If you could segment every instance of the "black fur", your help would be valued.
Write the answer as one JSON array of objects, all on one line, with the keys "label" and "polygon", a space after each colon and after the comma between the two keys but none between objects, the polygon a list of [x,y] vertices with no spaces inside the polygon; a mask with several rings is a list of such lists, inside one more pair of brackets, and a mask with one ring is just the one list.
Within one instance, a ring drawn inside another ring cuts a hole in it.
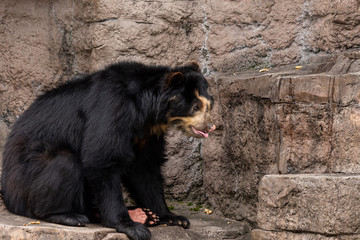
[{"label": "black fur", "polygon": [[34,102],[14,124],[5,147],[3,158],[3,167],[1,179],[4,202],[11,212],[24,216],[72,226],[81,226],[96,219],[95,215],[99,215],[104,225],[125,233],[132,239],[139,240],[150,239],[151,234],[144,225],[131,221],[124,203],[122,193],[122,186],[126,186],[139,207],[151,209],[160,219],[160,224],[179,225],[188,228],[191,224],[185,217],[177,216],[169,211],[165,202],[162,184],[161,166],[166,160],[164,152],[165,144],[164,133],[171,117],[178,116],[191,116],[192,106],[196,102],[195,89],[202,96],[211,99],[207,92],[208,84],[195,64],[174,68],[162,66],[149,66],[132,62],[124,62],[109,66],[104,70],[76,78],[37,98]]}]

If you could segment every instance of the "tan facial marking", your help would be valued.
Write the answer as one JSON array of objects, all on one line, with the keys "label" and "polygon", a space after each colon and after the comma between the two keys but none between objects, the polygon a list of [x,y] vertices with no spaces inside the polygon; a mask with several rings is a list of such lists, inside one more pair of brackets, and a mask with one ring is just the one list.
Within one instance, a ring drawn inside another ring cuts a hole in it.
[{"label": "tan facial marking", "polygon": [[203,110],[204,112],[211,107],[211,103],[209,99],[208,101],[208,99],[204,97],[199,95],[198,91],[195,91],[195,94],[197,97],[202,103],[204,107],[206,107],[207,107],[207,109]]},{"label": "tan facial marking", "polygon": [[197,128],[201,129],[205,127],[206,120],[208,119],[210,115],[210,111],[211,103],[208,99],[204,97],[199,95],[198,91],[194,91],[196,96],[201,102],[202,103],[201,108],[199,111],[195,112],[193,116],[185,117],[174,117],[170,119],[170,122],[177,120],[181,120],[182,121],[181,125],[188,127],[193,126]]}]

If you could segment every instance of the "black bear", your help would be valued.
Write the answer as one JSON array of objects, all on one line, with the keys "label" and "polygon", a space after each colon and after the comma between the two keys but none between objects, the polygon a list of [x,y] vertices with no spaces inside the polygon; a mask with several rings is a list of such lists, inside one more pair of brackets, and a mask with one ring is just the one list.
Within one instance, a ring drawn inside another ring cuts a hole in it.
[{"label": "black bear", "polygon": [[169,126],[175,126],[190,136],[201,138],[206,136],[216,128],[209,123],[210,110],[214,101],[207,91],[208,83],[200,71],[199,64],[193,63],[178,67],[150,66],[134,62],[121,62],[109,66],[102,70],[75,78],[37,98],[34,102],[14,124],[4,149],[1,180],[3,199],[8,209],[15,214],[71,226],[82,226],[99,218],[103,225],[127,234],[129,238],[136,240],[151,239],[150,231],[142,224],[132,221],[123,200],[122,187],[126,187],[138,206],[149,209],[159,217],[159,224],[178,225],[187,228],[191,225],[187,218],[173,214],[169,211],[164,198],[162,183],[161,167],[166,160],[164,135]]}]

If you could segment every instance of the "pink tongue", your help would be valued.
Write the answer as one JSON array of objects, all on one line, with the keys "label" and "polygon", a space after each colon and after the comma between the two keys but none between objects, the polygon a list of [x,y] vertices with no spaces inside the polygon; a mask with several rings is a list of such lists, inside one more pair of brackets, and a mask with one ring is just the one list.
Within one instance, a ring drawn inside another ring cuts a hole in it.
[{"label": "pink tongue", "polygon": [[194,132],[195,133],[201,135],[206,138],[209,136],[208,133],[205,133],[201,131],[196,129],[197,128],[192,127],[192,129]]}]

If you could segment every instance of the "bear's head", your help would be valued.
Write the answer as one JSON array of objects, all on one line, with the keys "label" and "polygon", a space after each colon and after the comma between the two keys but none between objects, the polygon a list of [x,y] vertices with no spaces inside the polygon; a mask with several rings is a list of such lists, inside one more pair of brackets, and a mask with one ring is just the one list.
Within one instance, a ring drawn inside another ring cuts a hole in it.
[{"label": "bear's head", "polygon": [[208,92],[208,83],[204,76],[202,75],[198,64],[194,62],[190,64],[176,69],[167,77],[166,86],[170,91],[171,95],[169,103],[169,109],[167,117],[170,124],[175,126],[184,132],[186,135],[201,138],[208,137],[209,133],[215,130],[216,126],[211,123],[210,114],[214,101],[212,96]]}]

